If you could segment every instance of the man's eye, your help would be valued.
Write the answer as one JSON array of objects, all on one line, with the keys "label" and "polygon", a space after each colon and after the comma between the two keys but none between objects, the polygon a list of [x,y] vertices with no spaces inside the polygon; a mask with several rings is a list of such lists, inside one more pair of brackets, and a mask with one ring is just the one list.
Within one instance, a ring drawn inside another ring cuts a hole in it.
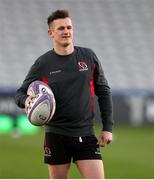
[{"label": "man's eye", "polygon": [[68,26],[67,29],[72,29],[72,27],[70,26]]},{"label": "man's eye", "polygon": [[57,29],[60,30],[60,31],[63,30],[65,30],[65,28],[69,30],[72,29],[72,26],[70,26],[64,27],[62,26]]},{"label": "man's eye", "polygon": [[58,30],[64,30],[66,28],[64,27],[59,27]]}]

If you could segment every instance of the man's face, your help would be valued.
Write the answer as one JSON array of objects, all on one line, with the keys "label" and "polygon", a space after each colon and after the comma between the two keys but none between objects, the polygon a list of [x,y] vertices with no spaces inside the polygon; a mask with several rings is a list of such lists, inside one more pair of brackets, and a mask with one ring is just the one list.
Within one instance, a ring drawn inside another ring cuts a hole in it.
[{"label": "man's face", "polygon": [[49,36],[54,40],[52,41],[58,45],[65,47],[69,46],[73,41],[73,29],[72,22],[70,18],[66,18],[62,19],[58,19],[53,21],[48,30],[48,31]]}]

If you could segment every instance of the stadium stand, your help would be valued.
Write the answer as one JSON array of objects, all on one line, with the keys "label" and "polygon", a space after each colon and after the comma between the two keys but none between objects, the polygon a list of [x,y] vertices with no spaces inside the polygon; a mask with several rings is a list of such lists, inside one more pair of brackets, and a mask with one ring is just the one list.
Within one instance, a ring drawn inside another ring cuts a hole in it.
[{"label": "stadium stand", "polygon": [[75,41],[76,45],[91,47],[96,53],[103,65],[109,83],[113,90],[132,89],[154,89],[154,75],[153,77],[154,62],[154,0],[98,0],[80,0],[76,1],[72,0],[23,0],[0,0],[0,15],[1,19],[0,28],[0,89],[7,87],[16,88],[21,84],[28,70],[37,57],[49,50],[52,46],[48,37],[46,20],[49,13],[57,9],[68,9],[73,19],[75,30]]}]

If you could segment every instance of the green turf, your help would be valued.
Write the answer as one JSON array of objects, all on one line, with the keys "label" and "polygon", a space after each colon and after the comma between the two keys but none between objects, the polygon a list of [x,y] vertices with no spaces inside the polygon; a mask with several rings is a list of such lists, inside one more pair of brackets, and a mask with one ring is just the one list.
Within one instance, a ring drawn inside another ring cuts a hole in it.
[{"label": "green turf", "polygon": [[[125,178],[137,178],[141,179],[154,178],[154,127],[141,127],[137,128],[127,127],[119,127],[119,126],[114,129],[114,140],[112,144],[102,148],[102,154],[104,161],[105,170],[106,178],[114,178],[118,179]],[[41,130],[38,134],[34,135],[23,135],[19,138],[14,138],[9,135],[0,135],[0,178],[23,178],[27,179],[32,178],[44,178],[42,179],[48,178],[47,166],[43,164],[43,150],[42,146],[43,142],[43,131]],[[74,164],[72,164],[70,171],[70,178],[81,178]],[[96,129],[96,133],[99,134],[98,129]]]},{"label": "green turf", "polygon": [[103,153],[105,167],[106,177],[111,178],[123,179],[126,178],[136,178],[141,179],[154,178],[154,127],[136,128],[121,127],[116,129],[115,130],[114,136],[114,140],[111,146],[104,148]]}]

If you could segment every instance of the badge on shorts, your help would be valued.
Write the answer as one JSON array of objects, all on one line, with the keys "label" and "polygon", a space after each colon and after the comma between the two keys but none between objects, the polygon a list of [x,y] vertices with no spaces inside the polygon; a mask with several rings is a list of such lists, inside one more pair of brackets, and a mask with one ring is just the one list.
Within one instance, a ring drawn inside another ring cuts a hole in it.
[{"label": "badge on shorts", "polygon": [[51,151],[49,147],[45,147],[44,150],[45,156],[47,157],[51,157]]}]

